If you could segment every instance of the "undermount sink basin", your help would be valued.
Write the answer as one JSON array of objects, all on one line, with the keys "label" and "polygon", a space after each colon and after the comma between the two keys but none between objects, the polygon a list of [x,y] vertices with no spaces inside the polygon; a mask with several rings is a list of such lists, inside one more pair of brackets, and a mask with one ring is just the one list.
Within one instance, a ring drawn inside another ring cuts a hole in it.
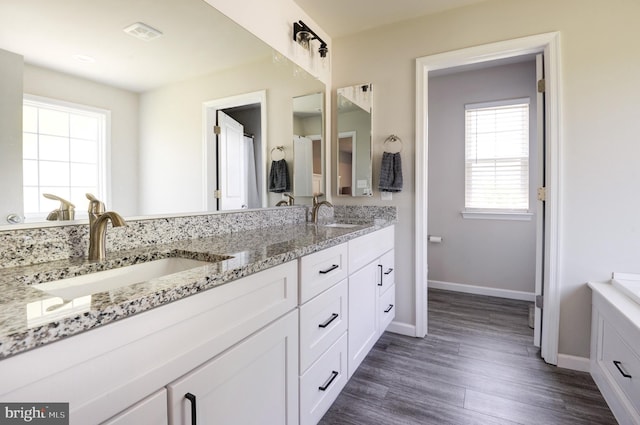
[{"label": "undermount sink basin", "polygon": [[211,262],[195,260],[183,258],[171,257],[99,272],[33,285],[33,287],[54,296],[67,300],[123,287],[199,267],[212,264]]},{"label": "undermount sink basin", "polygon": [[357,224],[337,223],[333,223],[329,224],[324,224],[323,227],[343,228],[353,228],[358,226]]}]

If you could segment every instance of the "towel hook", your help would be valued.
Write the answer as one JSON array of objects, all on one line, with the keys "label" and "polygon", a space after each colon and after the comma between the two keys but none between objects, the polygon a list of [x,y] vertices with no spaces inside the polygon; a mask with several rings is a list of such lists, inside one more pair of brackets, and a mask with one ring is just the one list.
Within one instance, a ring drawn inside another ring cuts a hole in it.
[{"label": "towel hook", "polygon": [[[403,143],[401,139],[396,135],[393,134],[386,138],[384,142],[384,146],[386,151],[392,153],[398,153],[402,152],[403,147]],[[389,146],[391,145],[395,145],[397,142],[399,145],[396,152],[392,152],[388,150]]]},{"label": "towel hook", "polygon": [[[275,161],[285,159],[286,156],[284,146],[277,146],[273,148],[272,148],[270,152],[272,161]],[[274,151],[278,151],[281,153],[282,157],[278,159],[274,158]]]}]

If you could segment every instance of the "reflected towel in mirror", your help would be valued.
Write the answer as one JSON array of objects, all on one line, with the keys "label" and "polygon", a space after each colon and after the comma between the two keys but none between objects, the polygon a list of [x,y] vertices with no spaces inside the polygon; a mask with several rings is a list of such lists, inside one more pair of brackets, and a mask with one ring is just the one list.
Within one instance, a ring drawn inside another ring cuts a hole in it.
[{"label": "reflected towel in mirror", "polygon": [[282,159],[272,161],[271,166],[269,178],[269,192],[281,193],[291,191],[291,187],[289,174],[287,165],[286,160]]},{"label": "reflected towel in mirror", "polygon": [[401,192],[403,184],[402,168],[400,152],[394,153],[384,152],[382,158],[379,185],[379,190],[387,192]]}]

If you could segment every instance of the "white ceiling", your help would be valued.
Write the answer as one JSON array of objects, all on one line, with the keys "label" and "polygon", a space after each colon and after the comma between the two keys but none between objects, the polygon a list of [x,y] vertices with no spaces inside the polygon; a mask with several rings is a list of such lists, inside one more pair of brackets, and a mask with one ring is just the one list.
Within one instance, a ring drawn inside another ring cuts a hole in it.
[{"label": "white ceiling", "polygon": [[309,15],[333,38],[339,37],[421,16],[438,13],[443,11],[481,2],[487,0],[325,0],[321,1],[315,0],[293,0]]},{"label": "white ceiling", "polygon": [[[270,55],[272,50],[265,44],[230,20],[202,0],[117,0],[99,1],[77,0],[0,0],[0,48],[23,55],[25,62],[80,76],[137,92],[252,62]],[[123,32],[123,28],[140,21],[163,32],[163,36],[153,41],[142,41]],[[85,55],[95,58],[95,63],[81,63],[74,59],[74,55]]]}]

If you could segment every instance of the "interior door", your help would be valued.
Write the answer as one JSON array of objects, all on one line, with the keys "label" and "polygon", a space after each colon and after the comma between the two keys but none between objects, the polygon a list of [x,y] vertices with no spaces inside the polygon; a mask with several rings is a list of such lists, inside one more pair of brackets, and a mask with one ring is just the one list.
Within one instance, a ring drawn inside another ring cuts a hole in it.
[{"label": "interior door", "polygon": [[222,111],[217,110],[217,124],[219,129],[217,140],[217,164],[218,176],[217,180],[218,200],[218,210],[233,210],[247,208],[248,198],[245,146],[244,139],[244,126]]},{"label": "interior door", "polygon": [[[544,91],[538,90],[537,99],[537,145],[538,175],[537,187],[542,189],[538,196],[536,216],[536,257],[535,288],[536,304],[534,312],[534,346],[541,347],[542,325],[542,301],[544,289],[545,263],[545,217],[546,201],[544,200],[545,176],[545,164],[546,154],[545,143],[546,139],[545,134],[545,100]],[[542,53],[536,56],[536,81],[544,80],[544,61]]]}]

